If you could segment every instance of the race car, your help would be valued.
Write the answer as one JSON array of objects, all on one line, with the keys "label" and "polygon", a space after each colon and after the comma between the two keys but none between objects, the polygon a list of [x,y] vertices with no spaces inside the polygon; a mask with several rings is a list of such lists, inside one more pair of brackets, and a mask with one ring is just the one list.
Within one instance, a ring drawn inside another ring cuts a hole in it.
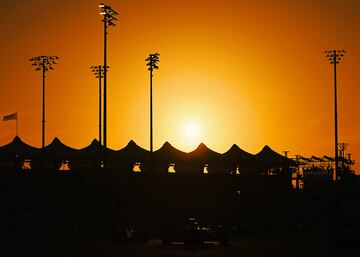
[{"label": "race car", "polygon": [[188,245],[200,245],[207,242],[218,242],[225,245],[229,239],[229,234],[227,230],[222,226],[218,226],[215,230],[214,228],[204,227],[199,224],[196,218],[189,218],[186,223],[184,227],[176,229],[164,229],[161,234],[162,242],[165,245],[169,245],[175,243],[182,243]]}]

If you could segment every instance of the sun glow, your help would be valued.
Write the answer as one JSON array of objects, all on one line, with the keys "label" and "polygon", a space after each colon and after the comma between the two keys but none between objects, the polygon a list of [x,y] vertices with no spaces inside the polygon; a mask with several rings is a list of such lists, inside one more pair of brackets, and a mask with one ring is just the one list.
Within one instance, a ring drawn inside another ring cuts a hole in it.
[{"label": "sun glow", "polygon": [[183,131],[184,139],[190,143],[196,143],[193,141],[199,141],[201,136],[199,123],[198,123],[195,121],[188,121],[184,123],[183,127]]}]

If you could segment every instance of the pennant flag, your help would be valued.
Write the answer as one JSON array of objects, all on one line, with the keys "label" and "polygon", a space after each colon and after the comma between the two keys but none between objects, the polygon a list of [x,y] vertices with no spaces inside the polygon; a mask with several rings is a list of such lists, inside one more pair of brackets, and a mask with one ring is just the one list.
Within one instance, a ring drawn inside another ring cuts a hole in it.
[{"label": "pennant flag", "polygon": [[3,116],[3,121],[16,120],[17,120],[17,112],[14,113],[9,115]]}]

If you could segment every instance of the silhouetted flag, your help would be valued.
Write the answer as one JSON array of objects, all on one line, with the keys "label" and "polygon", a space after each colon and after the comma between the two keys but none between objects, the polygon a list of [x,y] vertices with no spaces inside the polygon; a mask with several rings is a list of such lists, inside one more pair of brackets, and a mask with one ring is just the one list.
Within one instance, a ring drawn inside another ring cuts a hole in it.
[{"label": "silhouetted flag", "polygon": [[3,116],[3,121],[16,120],[17,120],[17,112],[14,113],[9,115]]}]

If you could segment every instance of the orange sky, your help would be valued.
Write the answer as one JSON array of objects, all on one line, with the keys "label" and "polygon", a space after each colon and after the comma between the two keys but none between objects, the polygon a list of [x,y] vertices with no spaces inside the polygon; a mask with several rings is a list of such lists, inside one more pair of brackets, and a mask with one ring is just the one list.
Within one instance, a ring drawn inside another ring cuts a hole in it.
[{"label": "orange sky", "polygon": [[[108,80],[108,146],[115,149],[123,148],[131,138],[144,148],[149,148],[149,82],[144,60],[149,53],[160,52],[160,68],[154,75],[154,148],[158,148],[166,141],[184,151],[191,151],[202,141],[209,147],[219,152],[227,151],[233,143],[252,153],[258,152],[266,143],[279,152],[289,150],[291,155],[333,155],[333,69],[321,52],[327,49],[344,49],[349,52],[338,67],[339,105],[339,142],[347,142],[355,160],[360,156],[359,118],[357,114],[360,92],[358,71],[360,66],[360,2],[356,0],[335,1],[331,0],[216,0],[116,0],[104,2],[119,12],[117,26],[109,29],[108,48],[109,73]],[[88,68],[92,65],[102,63],[102,24],[96,0],[14,0],[1,3],[0,30],[1,34],[0,49],[0,114],[5,115],[19,111],[19,134],[28,144],[41,146],[41,74],[34,71],[27,59],[37,55],[59,55],[60,61],[53,72],[47,72],[46,139],[47,144],[57,135],[65,144],[78,148],[85,146],[98,135],[98,84]],[[0,145],[10,142],[15,133],[15,122],[0,122]],[[186,137],[184,127],[189,122],[198,123],[199,136]]]}]

